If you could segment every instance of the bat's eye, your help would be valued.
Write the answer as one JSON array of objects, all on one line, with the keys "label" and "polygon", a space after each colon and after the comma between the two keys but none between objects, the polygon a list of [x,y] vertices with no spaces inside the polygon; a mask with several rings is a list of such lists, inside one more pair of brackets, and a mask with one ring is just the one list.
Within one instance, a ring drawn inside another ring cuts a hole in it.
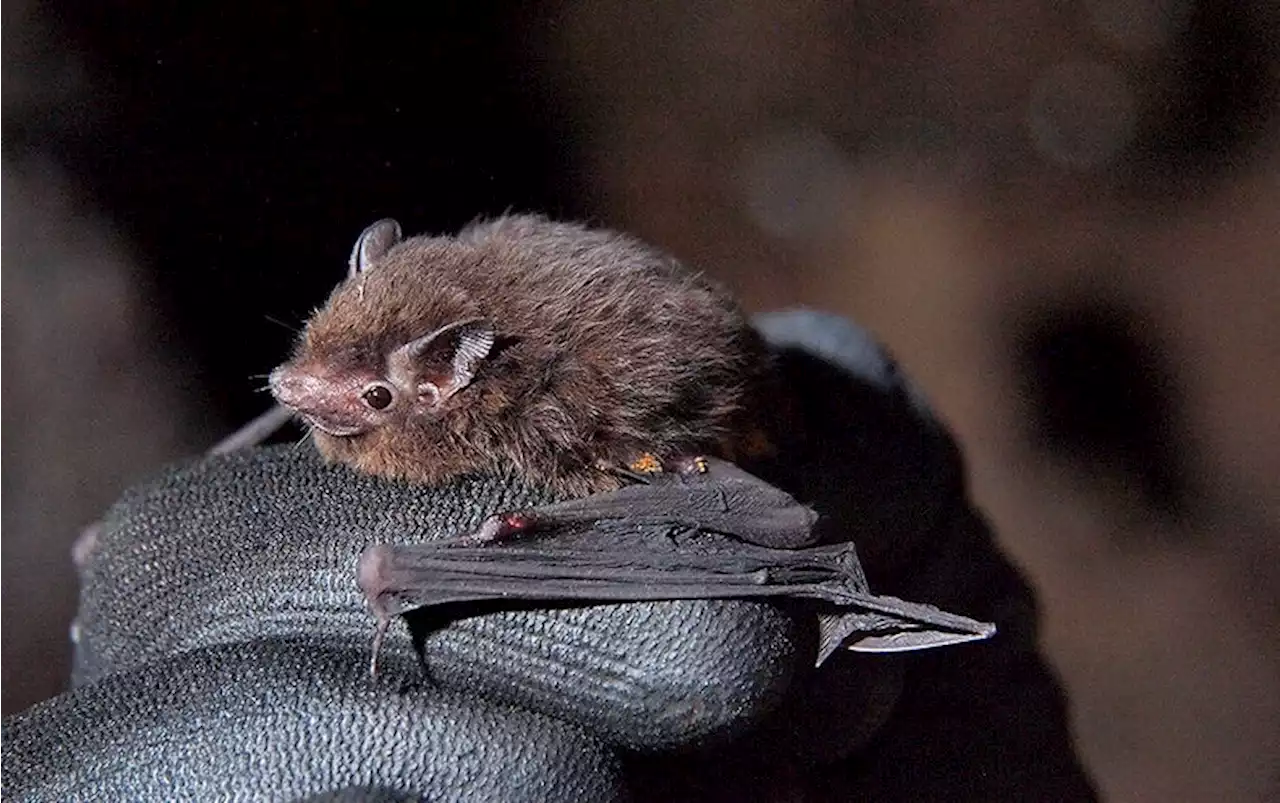
[{"label": "bat's eye", "polygon": [[393,401],[393,396],[390,390],[386,387],[382,385],[375,385],[365,390],[361,397],[367,405],[373,409],[378,410],[382,410],[388,407]]}]

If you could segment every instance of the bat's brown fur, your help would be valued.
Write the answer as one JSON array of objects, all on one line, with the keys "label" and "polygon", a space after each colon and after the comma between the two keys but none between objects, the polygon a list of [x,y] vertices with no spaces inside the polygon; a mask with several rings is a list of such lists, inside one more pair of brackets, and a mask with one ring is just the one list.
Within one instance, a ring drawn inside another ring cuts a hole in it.
[{"label": "bat's brown fur", "polygon": [[317,393],[345,394],[358,403],[360,384],[384,373],[385,356],[401,345],[452,322],[477,317],[493,322],[498,341],[469,385],[430,411],[407,405],[360,434],[338,437],[315,429],[315,442],[323,455],[369,473],[431,483],[473,471],[511,471],[574,496],[618,487],[618,478],[604,467],[626,465],[647,453],[664,460],[697,453],[722,455],[753,430],[746,412],[748,397],[767,368],[765,350],[734,300],[725,291],[666,255],[624,235],[531,216],[508,216],[470,226],[455,237],[414,237],[397,244],[367,269],[342,283],[306,326],[289,366],[323,381]]}]

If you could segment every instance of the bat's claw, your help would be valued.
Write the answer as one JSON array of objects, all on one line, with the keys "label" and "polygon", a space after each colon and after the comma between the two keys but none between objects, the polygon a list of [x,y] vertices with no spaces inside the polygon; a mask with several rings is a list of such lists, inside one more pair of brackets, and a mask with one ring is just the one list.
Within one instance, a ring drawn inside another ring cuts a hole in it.
[{"label": "bat's claw", "polygon": [[709,471],[708,459],[700,455],[682,456],[663,462],[651,453],[645,452],[624,467],[619,466],[612,469],[617,473],[645,483],[651,482],[665,475],[675,474],[679,476],[702,475]]},{"label": "bat's claw", "polygon": [[391,619],[380,616],[375,631],[372,646],[369,669],[371,678],[376,680],[378,676],[378,663],[381,650]]}]

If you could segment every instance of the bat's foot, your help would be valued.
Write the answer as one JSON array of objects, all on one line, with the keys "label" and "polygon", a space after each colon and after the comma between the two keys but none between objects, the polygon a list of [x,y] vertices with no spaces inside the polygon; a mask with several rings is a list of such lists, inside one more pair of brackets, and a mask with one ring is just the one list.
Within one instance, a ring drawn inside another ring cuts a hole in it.
[{"label": "bat's foot", "polygon": [[626,477],[639,483],[648,484],[665,480],[681,480],[687,477],[703,475],[710,471],[708,459],[701,455],[683,455],[661,462],[655,455],[647,452],[623,466],[617,464],[609,468],[612,473]]},{"label": "bat's foot", "polygon": [[626,474],[643,481],[647,481],[664,474],[691,475],[705,474],[709,470],[707,458],[700,455],[684,455],[662,461],[651,453],[646,452],[630,462],[625,467],[617,469],[621,473]]},{"label": "bat's foot", "polygon": [[650,475],[662,473],[664,469],[662,462],[656,456],[651,453],[646,452],[628,463],[627,468],[632,472],[643,475]]},{"label": "bat's foot", "polygon": [[[661,473],[661,467],[651,454],[643,453],[640,457],[633,460],[608,459],[602,458],[597,460],[592,464],[595,470],[611,478],[610,482],[614,483],[614,487],[607,487],[608,483],[603,483],[594,492],[607,492],[632,483],[648,484],[656,475]],[[616,482],[621,479],[625,482]],[[654,465],[658,466],[655,471]]]},{"label": "bat's foot", "polygon": [[706,474],[709,470],[709,463],[705,456],[698,455],[675,458],[667,463],[667,470],[682,475],[699,475]]}]

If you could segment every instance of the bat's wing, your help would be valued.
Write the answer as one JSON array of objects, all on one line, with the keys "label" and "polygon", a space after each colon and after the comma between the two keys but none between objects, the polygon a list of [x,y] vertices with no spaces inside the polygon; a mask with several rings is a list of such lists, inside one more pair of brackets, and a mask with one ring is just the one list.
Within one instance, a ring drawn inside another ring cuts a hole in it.
[{"label": "bat's wing", "polygon": [[915,650],[986,638],[995,633],[995,626],[925,605],[869,593],[851,544],[783,551],[739,542],[722,536],[685,530],[662,533],[644,527],[626,533],[599,531],[569,537],[543,536],[522,542],[496,542],[475,547],[453,540],[414,545],[380,545],[369,548],[360,559],[359,580],[371,607],[383,622],[408,611],[453,603],[493,601],[604,603],[685,599],[753,599],[800,600],[812,602],[820,624],[819,665],[843,644],[858,651],[883,652]]},{"label": "bat's wing", "polygon": [[837,611],[819,613],[820,641],[816,664],[820,665],[841,646],[860,652],[902,652],[945,646],[990,638],[996,631],[995,625],[945,611],[930,605],[910,602],[893,597],[865,594]]},{"label": "bat's wing", "polygon": [[994,626],[928,606],[871,594],[852,543],[811,546],[814,513],[781,491],[728,464],[714,463],[705,475],[669,478],[572,501],[490,518],[476,533],[453,539],[410,545],[377,545],[366,550],[359,563],[358,581],[383,629],[392,617],[417,609],[463,602],[625,602],[688,599],[767,599],[803,601],[813,605],[820,624],[819,664],[843,644],[860,651],[898,651],[919,649],[990,637]]}]

